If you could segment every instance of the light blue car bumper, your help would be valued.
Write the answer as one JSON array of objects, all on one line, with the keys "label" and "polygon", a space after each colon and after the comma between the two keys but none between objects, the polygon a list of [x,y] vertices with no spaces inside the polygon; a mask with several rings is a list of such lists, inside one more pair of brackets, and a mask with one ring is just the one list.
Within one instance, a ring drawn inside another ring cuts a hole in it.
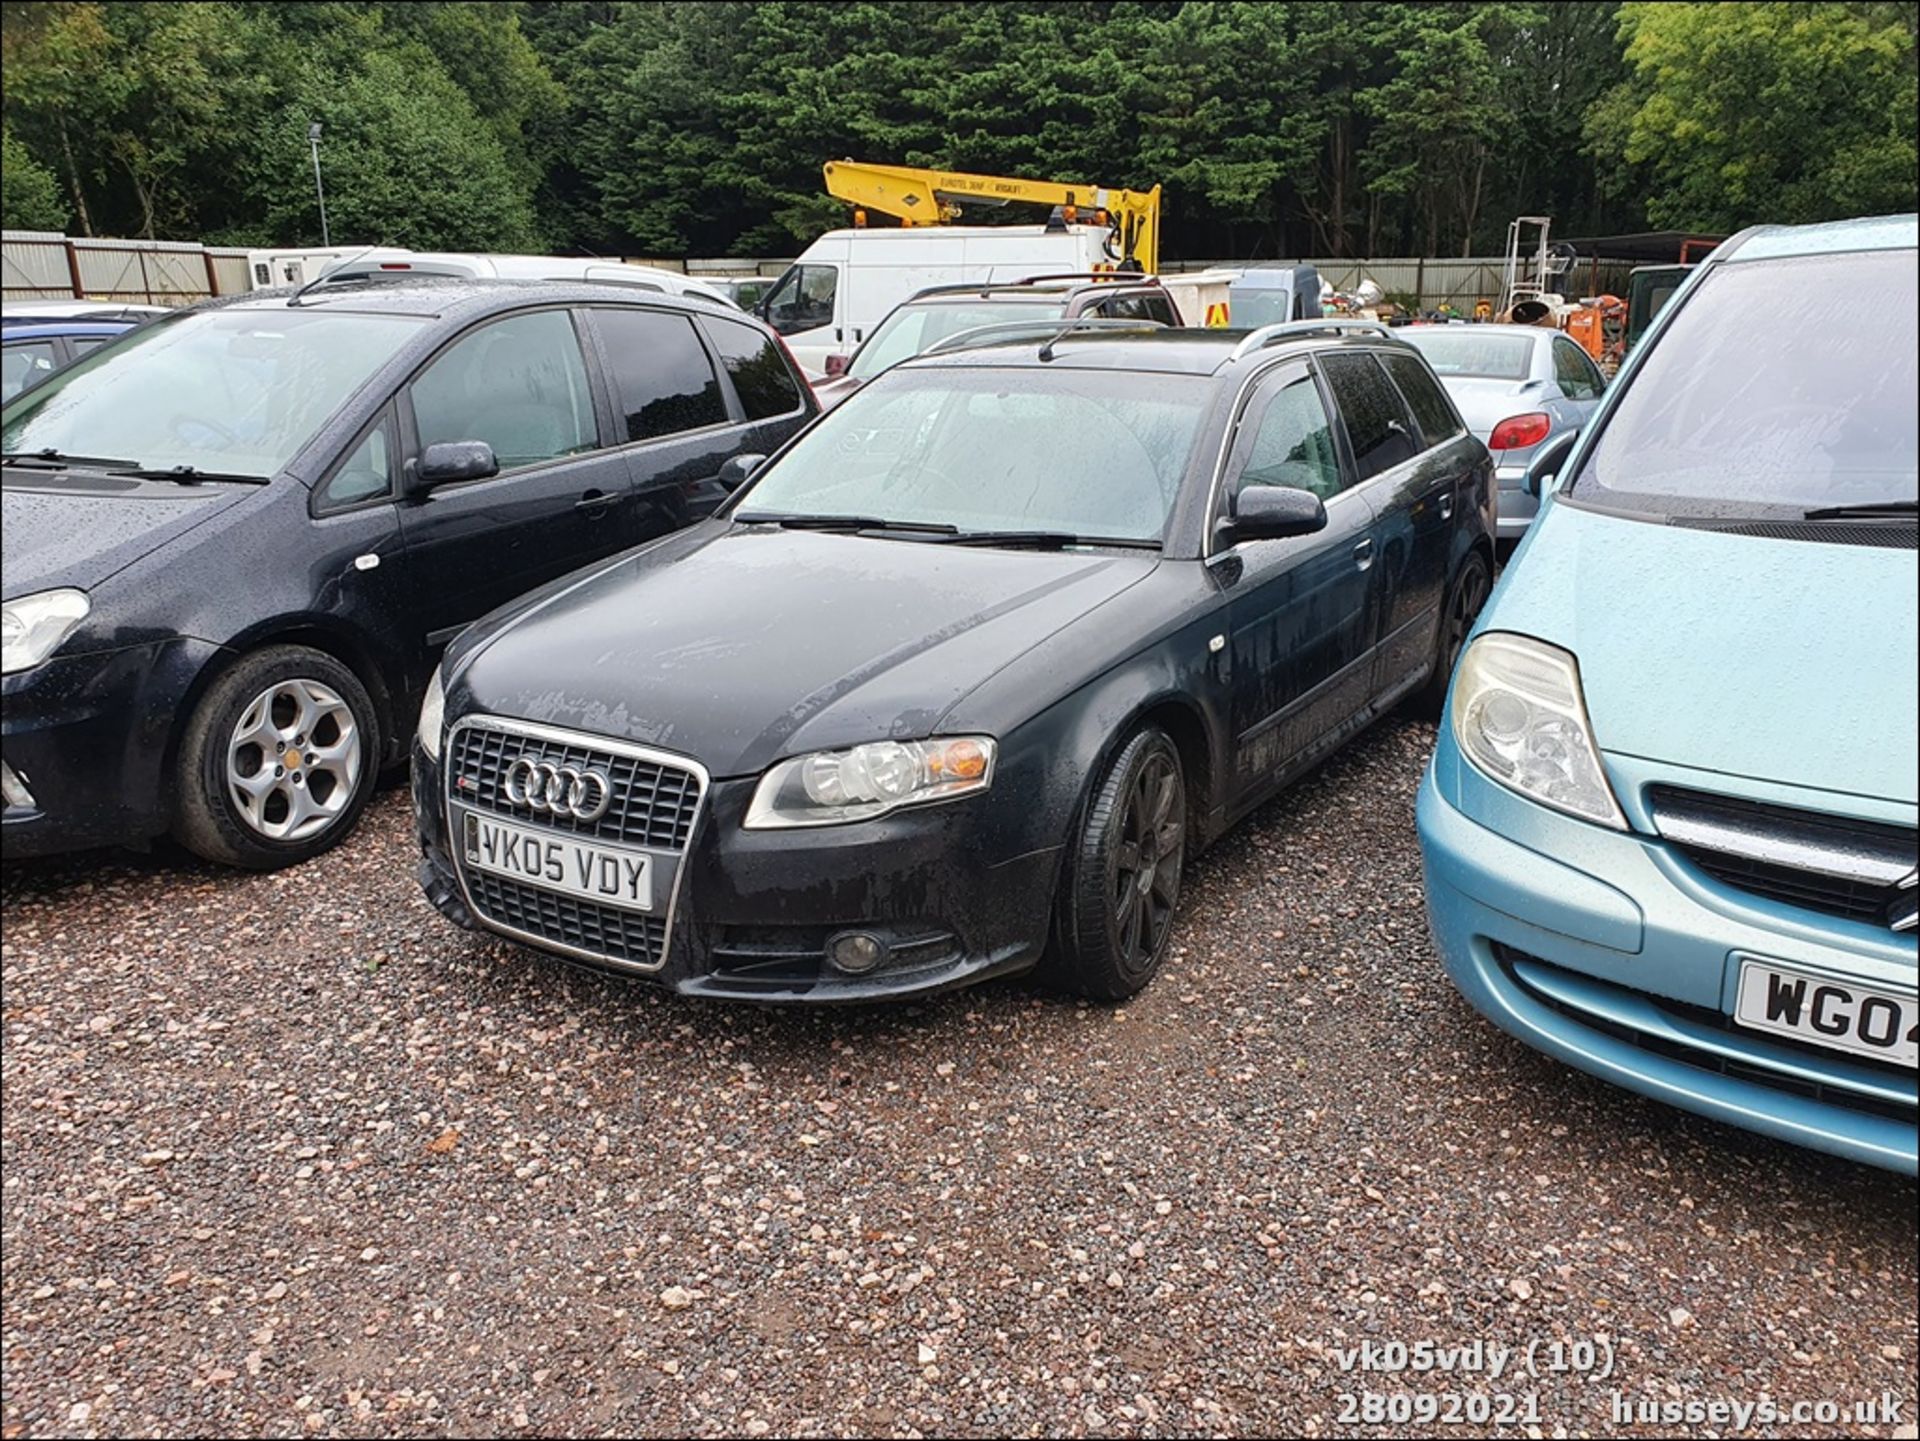
[{"label": "light blue car bumper", "polygon": [[[1662,1101],[1771,1136],[1909,1174],[1916,1172],[1915,1073],[1762,1036],[1730,1025],[1742,953],[1837,978],[1911,993],[1915,983],[1914,938],[1787,907],[1716,884],[1648,835],[1612,830],[1567,817],[1503,789],[1464,761],[1446,726],[1420,791],[1417,810],[1433,935],[1452,980],[1477,1009],[1518,1038],[1580,1069]],[[1615,777],[1632,822],[1638,808]]]}]

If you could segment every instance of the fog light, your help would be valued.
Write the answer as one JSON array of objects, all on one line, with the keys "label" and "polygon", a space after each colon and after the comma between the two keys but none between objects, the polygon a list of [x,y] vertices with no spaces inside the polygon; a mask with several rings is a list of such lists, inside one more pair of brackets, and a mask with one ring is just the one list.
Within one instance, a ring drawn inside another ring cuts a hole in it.
[{"label": "fog light", "polygon": [[831,937],[826,946],[827,959],[836,969],[851,974],[862,974],[872,971],[883,963],[889,955],[889,947],[875,936],[861,932],[847,932]]},{"label": "fog light", "polygon": [[7,763],[0,761],[0,795],[7,808],[35,809],[34,798],[20,775]]}]

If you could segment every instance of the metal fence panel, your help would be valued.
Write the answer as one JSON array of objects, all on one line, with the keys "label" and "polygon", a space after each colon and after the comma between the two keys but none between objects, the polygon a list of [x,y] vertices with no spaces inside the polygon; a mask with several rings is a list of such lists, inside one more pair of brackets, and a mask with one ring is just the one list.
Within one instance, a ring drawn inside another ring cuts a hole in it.
[{"label": "metal fence panel", "polygon": [[73,289],[64,236],[57,233],[9,231],[0,238],[0,296],[8,300],[72,298]]},{"label": "metal fence panel", "polygon": [[214,294],[223,296],[244,293],[253,288],[245,249],[209,247],[206,252],[214,276]]},{"label": "metal fence panel", "polygon": [[212,292],[203,247],[155,243],[92,240],[73,242],[83,289],[92,298],[161,304],[187,304],[207,297]]}]

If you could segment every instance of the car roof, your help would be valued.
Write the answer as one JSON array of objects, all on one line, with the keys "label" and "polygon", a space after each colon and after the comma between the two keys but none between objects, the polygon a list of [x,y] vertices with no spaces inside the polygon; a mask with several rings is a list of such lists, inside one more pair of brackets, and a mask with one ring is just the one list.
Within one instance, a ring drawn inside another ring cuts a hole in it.
[{"label": "car roof", "polygon": [[1920,216],[1905,214],[1796,226],[1759,226],[1731,239],[1716,252],[1714,259],[1737,262],[1803,255],[1833,254],[1857,251],[1915,249],[1920,243]]},{"label": "car roof", "polygon": [[[1050,359],[1042,360],[1039,352],[1048,346],[1046,340],[1024,337],[915,357],[899,364],[895,369],[921,369],[941,366],[974,368],[1021,367],[1121,370],[1167,374],[1216,375],[1234,362],[1236,349],[1254,330],[1194,327],[1143,327],[1136,331],[1097,330],[1061,333],[1050,345]],[[1388,335],[1376,332],[1319,330],[1279,337],[1250,354],[1265,357],[1282,353],[1401,344]]]},{"label": "car roof", "polygon": [[62,336],[85,337],[110,337],[119,335],[141,323],[137,320],[71,320],[32,317],[18,320],[9,318],[0,321],[0,333],[10,340],[25,338],[48,338]]},{"label": "car roof", "polygon": [[420,316],[424,318],[460,318],[536,303],[639,305],[751,321],[744,311],[714,300],[589,281],[514,280],[418,276],[404,279],[313,284],[253,292],[204,302],[195,309],[227,309],[273,312],[290,309]]},{"label": "car roof", "polygon": [[1235,287],[1251,289],[1284,288],[1289,289],[1305,278],[1316,274],[1315,267],[1300,265],[1296,266],[1250,266],[1245,268],[1231,284]]}]

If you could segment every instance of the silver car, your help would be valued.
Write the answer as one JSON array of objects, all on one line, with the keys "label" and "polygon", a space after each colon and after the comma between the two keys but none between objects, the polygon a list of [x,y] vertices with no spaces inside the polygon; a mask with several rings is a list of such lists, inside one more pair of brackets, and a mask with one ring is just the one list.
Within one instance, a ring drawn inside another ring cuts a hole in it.
[{"label": "silver car", "polygon": [[1603,374],[1582,349],[1561,332],[1549,328],[1499,324],[1405,325],[1393,333],[1421,350],[1471,431],[1493,454],[1499,488],[1498,539],[1517,542],[1536,516],[1540,498],[1525,487],[1525,468],[1538,447],[1560,435],[1578,430],[1597,408],[1606,383]]}]

